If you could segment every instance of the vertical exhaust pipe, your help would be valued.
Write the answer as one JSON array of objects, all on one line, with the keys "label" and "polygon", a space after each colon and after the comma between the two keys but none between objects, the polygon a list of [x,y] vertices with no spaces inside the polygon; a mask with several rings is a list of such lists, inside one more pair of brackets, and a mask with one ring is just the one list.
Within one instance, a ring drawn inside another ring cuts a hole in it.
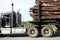
[{"label": "vertical exhaust pipe", "polygon": [[11,32],[9,33],[12,33],[13,21],[13,8],[14,4],[12,2],[12,12],[10,16],[11,18],[10,17],[10,22]]}]

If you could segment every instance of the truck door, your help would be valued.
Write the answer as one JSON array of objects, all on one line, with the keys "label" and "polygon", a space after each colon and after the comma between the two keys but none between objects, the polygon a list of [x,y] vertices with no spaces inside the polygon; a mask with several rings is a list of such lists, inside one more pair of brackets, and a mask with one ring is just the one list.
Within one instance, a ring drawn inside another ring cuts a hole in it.
[{"label": "truck door", "polygon": [[10,34],[10,28],[11,30],[10,25],[10,19],[9,15],[3,15],[2,19],[2,23],[1,32],[3,34]]},{"label": "truck door", "polygon": [[[21,27],[21,14],[19,13],[15,13],[14,16],[16,16],[12,19],[14,20],[16,20],[12,22],[15,22],[16,21],[16,25],[15,23],[12,24],[15,24],[12,29],[12,33],[14,34],[19,33],[17,34],[22,34],[26,32],[26,28],[25,27]],[[17,18],[15,18],[15,17],[16,17]]]}]

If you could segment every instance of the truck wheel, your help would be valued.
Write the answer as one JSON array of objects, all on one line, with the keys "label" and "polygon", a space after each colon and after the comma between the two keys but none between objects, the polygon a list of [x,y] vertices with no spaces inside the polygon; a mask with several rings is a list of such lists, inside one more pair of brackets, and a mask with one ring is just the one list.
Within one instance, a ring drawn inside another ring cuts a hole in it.
[{"label": "truck wheel", "polygon": [[34,28],[29,28],[27,32],[28,36],[33,37],[34,38],[38,36],[39,32],[37,28],[33,27]]},{"label": "truck wheel", "polygon": [[41,33],[43,37],[51,37],[53,34],[53,29],[50,27],[44,27],[41,29]]}]

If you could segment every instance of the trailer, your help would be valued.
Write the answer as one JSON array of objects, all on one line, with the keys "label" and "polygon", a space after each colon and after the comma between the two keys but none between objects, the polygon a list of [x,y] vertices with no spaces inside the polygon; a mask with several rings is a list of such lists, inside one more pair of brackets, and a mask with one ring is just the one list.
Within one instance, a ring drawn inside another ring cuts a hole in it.
[{"label": "trailer", "polygon": [[[53,27],[53,25],[56,27],[58,31],[60,30],[60,3],[59,2],[60,2],[60,0],[36,0],[36,2],[35,2],[36,4],[33,7],[31,7],[29,12],[30,12],[30,15],[33,18],[33,21],[29,23],[33,23],[33,24],[38,25],[37,27],[35,26],[35,28],[31,28],[31,29],[30,28],[28,32],[30,31],[31,32],[34,31],[33,33],[35,33],[35,35],[29,35],[29,34],[32,34],[32,33],[28,33],[29,36],[31,36],[31,37],[37,37],[40,33],[43,37],[52,37],[54,35],[55,32],[54,31],[52,27]],[[52,25],[52,26],[51,25]],[[32,29],[32,30],[31,30]],[[36,33],[35,32],[36,32]]]}]

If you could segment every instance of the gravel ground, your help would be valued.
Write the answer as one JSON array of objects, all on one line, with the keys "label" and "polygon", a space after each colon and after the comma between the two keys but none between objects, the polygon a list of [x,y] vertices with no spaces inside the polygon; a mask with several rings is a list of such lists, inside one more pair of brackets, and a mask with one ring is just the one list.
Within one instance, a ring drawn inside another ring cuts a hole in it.
[{"label": "gravel ground", "polygon": [[50,38],[47,38],[39,36],[38,38],[31,38],[25,35],[15,35],[7,36],[9,35],[5,36],[0,36],[0,40],[60,40],[60,33],[55,34],[53,37]]},{"label": "gravel ground", "polygon": [[60,37],[58,37],[46,38],[42,37],[36,38],[24,37],[4,37],[0,38],[0,40],[60,40]]}]

